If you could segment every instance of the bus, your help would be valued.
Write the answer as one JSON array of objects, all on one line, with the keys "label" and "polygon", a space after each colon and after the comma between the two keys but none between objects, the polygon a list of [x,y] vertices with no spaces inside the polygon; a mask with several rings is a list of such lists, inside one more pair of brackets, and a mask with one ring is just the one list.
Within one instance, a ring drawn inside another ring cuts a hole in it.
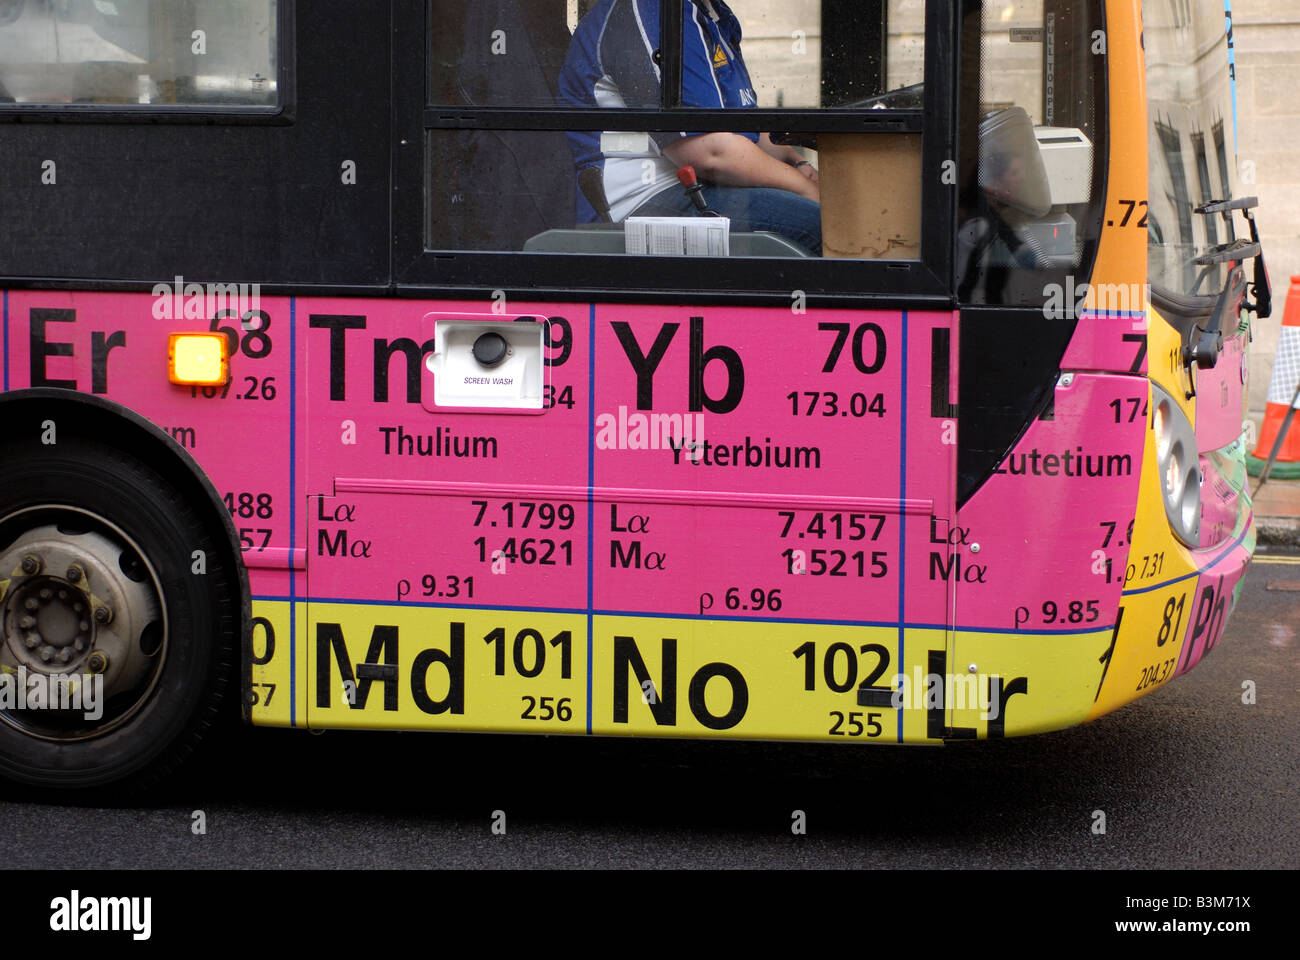
[{"label": "bus", "polygon": [[[0,776],[52,790],[139,789],[165,781],[223,716],[261,726],[924,744],[1049,732],[1100,717],[1190,671],[1219,643],[1255,546],[1242,443],[1250,319],[1269,314],[1269,289],[1252,208],[1236,170],[1230,10],[1212,0],[434,0],[304,3],[287,0],[4,0],[0,5],[0,284],[3,312],[0,477]],[[798,232],[772,208],[805,217]]]}]

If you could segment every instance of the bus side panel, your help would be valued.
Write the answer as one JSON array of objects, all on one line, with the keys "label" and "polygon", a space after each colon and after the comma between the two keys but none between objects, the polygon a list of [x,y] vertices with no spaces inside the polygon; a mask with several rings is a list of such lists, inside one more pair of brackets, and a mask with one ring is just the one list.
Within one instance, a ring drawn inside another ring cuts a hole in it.
[{"label": "bus side panel", "polygon": [[[1062,727],[1082,721],[1090,709],[1104,673],[1125,575],[1146,425],[1146,380],[1138,377],[1076,373],[1058,382],[1052,407],[1030,427],[977,494],[958,512],[954,557],[949,568],[932,561],[931,576],[950,577],[957,582],[955,661],[961,669],[981,678],[977,690],[984,703],[949,704],[954,728],[976,730],[978,736],[1012,735]],[[1000,709],[991,711],[984,705],[1001,699]]]},{"label": "bus side panel", "polygon": [[[5,388],[11,390],[51,385],[107,397],[148,418],[198,462],[223,498],[240,534],[254,602],[253,711],[258,723],[291,723],[289,653],[293,638],[289,617],[292,570],[304,566],[302,549],[293,549],[292,527],[301,523],[301,508],[293,502],[290,453],[294,446],[291,335],[292,302],[286,297],[259,297],[253,287],[195,285],[159,285],[153,294],[44,291],[10,291],[5,295]],[[181,332],[204,332],[220,327],[229,331],[234,348],[230,362],[232,378],[227,388],[193,388],[168,382],[168,335]],[[297,574],[296,592],[302,593],[306,582]]]},{"label": "bus side panel", "polygon": [[[38,386],[62,387],[105,396],[147,417],[199,462],[226,501],[243,538],[254,593],[285,589],[290,561],[289,447],[290,443],[290,301],[286,298],[248,296],[250,319],[243,324],[238,316],[209,322],[210,303],[198,286],[192,296],[164,295],[43,291],[9,291],[7,323],[8,362],[6,388],[13,390]],[[168,336],[172,333],[202,331],[221,325],[233,331],[237,345],[231,360],[232,380],[227,388],[193,388],[168,382]]]},{"label": "bus side panel", "polygon": [[[481,303],[299,300],[299,323],[307,346],[309,619],[300,654],[310,660],[308,710],[312,725],[824,739],[927,740],[925,711],[905,717],[890,702],[893,675],[922,668],[931,649],[946,652],[947,585],[923,578],[932,523],[952,519],[955,427],[949,415],[952,314],[699,307],[510,303],[502,314]],[[440,409],[420,361],[432,322],[499,324],[526,316],[548,320],[547,408],[541,412]]]}]

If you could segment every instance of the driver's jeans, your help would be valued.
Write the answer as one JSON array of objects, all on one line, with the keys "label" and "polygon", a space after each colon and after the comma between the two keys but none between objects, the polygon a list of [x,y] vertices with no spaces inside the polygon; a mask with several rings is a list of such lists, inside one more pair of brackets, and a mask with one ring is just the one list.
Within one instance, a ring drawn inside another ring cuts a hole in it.
[{"label": "driver's jeans", "polygon": [[[709,208],[730,220],[731,230],[740,232],[767,231],[778,234],[801,246],[815,256],[821,256],[822,248],[820,204],[786,190],[761,187],[725,187],[703,181],[703,194]],[[662,191],[643,203],[630,216],[695,216],[698,212],[684,189],[674,186]]]}]

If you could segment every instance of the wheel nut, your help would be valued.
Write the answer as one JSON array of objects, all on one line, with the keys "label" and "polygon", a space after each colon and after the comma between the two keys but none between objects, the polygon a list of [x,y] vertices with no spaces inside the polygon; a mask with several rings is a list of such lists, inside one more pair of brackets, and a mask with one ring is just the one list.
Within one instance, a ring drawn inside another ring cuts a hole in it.
[{"label": "wheel nut", "polygon": [[82,619],[84,620],[79,621],[79,630],[81,633],[85,633],[89,631],[90,627],[89,621]]},{"label": "wheel nut", "polygon": [[35,598],[29,597],[24,602],[24,608],[30,611],[36,611],[39,607],[39,601]]},{"label": "wheel nut", "polygon": [[30,629],[36,625],[36,618],[28,614],[22,616],[19,620],[19,626],[24,629]]},{"label": "wheel nut", "polygon": [[74,647],[77,652],[80,653],[85,651],[88,645],[88,643],[85,637],[77,637],[74,641]]},{"label": "wheel nut", "polygon": [[84,609],[84,604],[79,601],[73,603],[73,608],[74,612],[81,613]]},{"label": "wheel nut", "polygon": [[65,576],[68,581],[75,584],[81,581],[83,572],[80,566],[76,564],[71,564],[67,570]]},{"label": "wheel nut", "polygon": [[39,591],[40,600],[47,602],[53,598],[53,591],[49,588],[44,588]]},{"label": "wheel nut", "polygon": [[65,664],[69,662],[73,652],[65,646],[64,648],[60,649],[57,657],[60,662]]},{"label": "wheel nut", "polygon": [[69,595],[67,591],[61,589],[58,593],[59,600],[67,600]]},{"label": "wheel nut", "polygon": [[42,661],[48,663],[52,658],[54,654],[54,648],[50,645],[47,644],[40,647],[38,654]]},{"label": "wheel nut", "polygon": [[38,633],[33,632],[25,635],[24,642],[28,649],[34,649],[41,644],[42,639]]},{"label": "wheel nut", "polygon": [[87,663],[88,668],[92,673],[97,674],[103,673],[107,669],[108,663],[107,657],[101,652],[95,651],[89,657]]},{"label": "wheel nut", "polygon": [[96,607],[93,614],[95,622],[102,624],[106,624],[112,621],[113,613],[111,608],[104,605]]},{"label": "wheel nut", "polygon": [[21,564],[21,568],[24,574],[28,575],[32,575],[38,572],[40,568],[40,562],[39,558],[33,555],[27,555],[22,558]]}]

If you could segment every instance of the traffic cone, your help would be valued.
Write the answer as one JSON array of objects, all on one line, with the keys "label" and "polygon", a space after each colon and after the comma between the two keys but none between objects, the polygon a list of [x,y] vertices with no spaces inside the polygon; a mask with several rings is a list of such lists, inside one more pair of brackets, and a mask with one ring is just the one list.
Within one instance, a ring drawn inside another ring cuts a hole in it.
[{"label": "traffic cone", "polygon": [[[1300,275],[1293,275],[1287,296],[1267,400],[1266,413],[1255,451],[1246,457],[1248,473],[1257,477],[1263,469],[1278,437],[1300,381]],[[1270,476],[1281,479],[1300,479],[1300,408],[1291,419]]]}]

